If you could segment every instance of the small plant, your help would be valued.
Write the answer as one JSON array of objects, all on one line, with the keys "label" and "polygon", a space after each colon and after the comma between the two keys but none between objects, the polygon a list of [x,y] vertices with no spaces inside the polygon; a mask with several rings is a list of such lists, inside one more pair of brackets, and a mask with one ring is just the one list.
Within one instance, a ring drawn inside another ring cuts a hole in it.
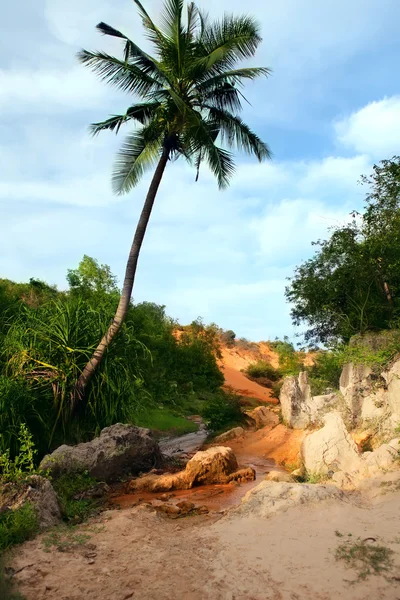
[{"label": "small plant", "polygon": [[326,478],[324,475],[316,473],[307,472],[305,476],[304,481],[306,483],[314,484],[318,484],[325,480]]},{"label": "small plant", "polygon": [[97,485],[97,481],[85,472],[84,473],[66,474],[62,475],[53,482],[53,486],[58,496],[64,518],[67,522],[74,523],[80,523],[95,513],[101,503],[101,499],[95,499],[86,493]]},{"label": "small plant", "polygon": [[68,552],[79,546],[85,545],[90,538],[89,534],[81,531],[77,531],[75,527],[69,527],[65,525],[63,526],[59,526],[45,535],[42,539],[42,544],[45,552],[50,552],[53,548],[61,552]]},{"label": "small plant", "polygon": [[394,552],[390,548],[372,543],[368,543],[368,541],[359,539],[357,540],[348,540],[342,544],[336,549],[335,558],[338,561],[343,561],[347,567],[355,570],[358,574],[358,580],[364,580],[371,575],[378,575],[390,571],[394,565],[393,556]]},{"label": "small plant", "polygon": [[22,480],[28,475],[33,475],[36,471],[34,463],[34,457],[36,453],[32,437],[25,424],[21,424],[18,438],[19,446],[19,452],[13,461],[10,457],[10,453],[9,449],[0,454],[0,478],[2,482],[14,482]]},{"label": "small plant", "polygon": [[29,503],[25,503],[20,508],[13,510],[7,510],[0,514],[0,551],[6,550],[6,549],[15,544],[21,543],[30,538],[38,531],[38,518],[33,506]]}]

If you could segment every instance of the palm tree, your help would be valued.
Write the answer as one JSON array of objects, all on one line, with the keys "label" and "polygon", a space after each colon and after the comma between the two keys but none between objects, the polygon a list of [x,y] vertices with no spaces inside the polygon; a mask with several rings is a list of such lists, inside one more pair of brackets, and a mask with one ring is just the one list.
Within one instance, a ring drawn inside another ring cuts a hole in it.
[{"label": "palm tree", "polygon": [[[270,69],[253,67],[235,68],[238,61],[252,57],[261,41],[258,25],[253,18],[226,16],[220,21],[212,22],[192,2],[188,5],[186,20],[183,16],[184,0],[165,0],[160,26],[154,23],[139,0],[134,0],[142,20],[145,33],[155,50],[155,57],[150,56],[121,32],[102,22],[96,28],[103,34],[123,40],[123,58],[119,59],[102,52],[80,51],[78,59],[107,83],[134,96],[135,102],[125,113],[91,125],[93,136],[106,129],[117,133],[124,123],[133,121],[136,127],[125,140],[117,156],[112,180],[114,193],[121,194],[130,191],[139,181],[145,170],[155,165],[155,170],[137,226],[127,263],[122,292],[114,319],[79,378],[76,387],[76,398],[82,397],[86,386],[101,361],[108,346],[120,328],[129,308],[139,254],[157,192],[168,162],[181,156],[196,168],[198,176],[201,163],[205,160],[216,177],[220,188],[226,188],[235,168],[232,154],[227,148],[235,147],[255,156],[260,161],[271,157],[268,147],[238,116],[244,96],[241,91],[244,81],[268,75]],[[217,146],[218,139],[225,148]]]}]

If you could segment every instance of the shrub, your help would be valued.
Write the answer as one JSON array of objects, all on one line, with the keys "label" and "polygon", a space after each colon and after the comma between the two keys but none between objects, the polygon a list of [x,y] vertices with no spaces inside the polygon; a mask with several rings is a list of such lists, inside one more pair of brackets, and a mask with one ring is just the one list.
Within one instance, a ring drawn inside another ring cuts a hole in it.
[{"label": "shrub", "polygon": [[278,353],[279,359],[279,366],[282,376],[296,375],[303,369],[303,364],[300,356],[295,350],[293,344],[289,342],[289,338],[285,336],[283,341],[277,339],[269,345]]},{"label": "shrub", "polygon": [[256,363],[250,364],[247,368],[245,372],[249,377],[256,378],[265,378],[273,382],[278,381],[282,376],[281,372],[277,369],[276,369],[269,363],[263,360],[258,360]]},{"label": "shrub", "polygon": [[235,394],[221,391],[214,394],[206,401],[202,410],[202,415],[211,430],[217,432],[232,427],[241,423],[244,417],[240,407],[240,397]]},{"label": "shrub", "polygon": [[222,342],[224,343],[229,347],[233,347],[235,344],[235,340],[236,336],[235,332],[231,330],[226,330],[228,331],[223,331],[221,338]]},{"label": "shrub", "polygon": [[317,395],[324,394],[328,388],[335,390],[339,388],[339,383],[342,367],[342,358],[335,352],[321,352],[316,356],[314,365],[308,368],[309,376],[309,380],[311,387],[312,394]]},{"label": "shrub", "polygon": [[280,394],[283,383],[283,380],[279,380],[281,381],[274,382],[271,387],[272,393],[272,397],[278,399],[280,398]]},{"label": "shrub", "polygon": [[90,497],[85,497],[84,493],[97,484],[96,480],[85,472],[83,473],[63,474],[53,482],[53,486],[58,496],[65,521],[76,523],[83,521],[93,514],[99,505],[99,501]]},{"label": "shrub", "polygon": [[0,551],[6,550],[6,549],[15,544],[21,543],[30,538],[38,531],[38,518],[33,506],[29,503],[24,503],[20,508],[10,511],[6,511],[0,514]]},{"label": "shrub", "polygon": [[21,378],[13,379],[0,374],[0,453],[9,450],[12,459],[18,452],[19,444],[18,437],[20,433],[22,425],[26,425],[34,438],[36,445],[45,451],[47,447],[43,442],[48,437],[48,418],[51,411],[51,396],[46,397],[39,392],[34,390],[32,386]]},{"label": "shrub", "polygon": [[23,479],[28,475],[31,475],[35,473],[34,459],[36,452],[32,439],[32,437],[25,424],[21,424],[18,438],[19,446],[19,452],[15,457],[13,461],[10,457],[10,453],[9,448],[0,454],[0,482],[17,482]]}]

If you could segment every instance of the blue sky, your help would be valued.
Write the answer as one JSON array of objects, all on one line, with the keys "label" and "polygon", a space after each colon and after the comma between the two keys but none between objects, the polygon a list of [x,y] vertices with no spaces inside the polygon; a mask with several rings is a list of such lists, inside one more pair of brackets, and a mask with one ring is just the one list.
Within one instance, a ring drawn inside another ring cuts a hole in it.
[{"label": "blue sky", "polygon": [[[254,340],[295,334],[284,297],[285,283],[295,266],[312,254],[311,241],[327,235],[328,228],[345,221],[350,210],[362,206],[365,190],[358,185],[359,175],[369,172],[373,163],[400,151],[399,4],[398,0],[289,0],[251,3],[251,11],[261,23],[264,41],[253,64],[273,68],[273,77],[249,85],[246,90],[252,106],[246,106],[244,117],[270,145],[275,157],[271,163],[261,165],[239,155],[237,172],[229,190],[220,193],[210,174],[204,169],[199,183],[194,183],[194,173],[182,162],[169,165],[156,204],[141,257],[134,295],[135,301],[147,300],[165,304],[170,315],[185,323],[199,316]],[[132,0],[20,0],[2,8],[3,27],[0,50],[0,276],[22,281],[35,276],[65,288],[65,271],[76,266],[85,253],[109,265],[121,280],[134,229],[151,174],[128,196],[116,197],[111,193],[110,178],[114,155],[123,138],[106,133],[94,140],[87,134],[87,124],[125,110],[131,99],[103,85],[75,60],[76,51],[82,47],[119,53],[119,44],[98,35],[94,27],[102,19],[145,45]],[[238,0],[199,0],[198,5],[218,17],[225,11],[242,14],[244,4]],[[159,10],[160,0],[143,0],[155,19]]]}]

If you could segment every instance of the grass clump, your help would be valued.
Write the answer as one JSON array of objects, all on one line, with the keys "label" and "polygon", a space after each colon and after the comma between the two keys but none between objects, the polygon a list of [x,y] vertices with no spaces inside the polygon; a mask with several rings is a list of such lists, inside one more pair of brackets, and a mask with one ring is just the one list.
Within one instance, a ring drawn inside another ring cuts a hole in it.
[{"label": "grass clump", "polygon": [[53,481],[53,486],[58,496],[60,503],[64,519],[70,523],[79,523],[85,520],[96,512],[101,504],[102,499],[90,497],[90,494],[86,495],[86,493],[97,485],[97,481],[85,472],[81,473],[65,474]]},{"label": "grass clump", "polygon": [[61,552],[69,552],[77,547],[85,545],[90,538],[90,534],[75,529],[77,528],[63,525],[64,526],[59,526],[45,535],[42,539],[42,545],[45,552],[50,552],[53,548]]},{"label": "grass clump", "polygon": [[198,425],[195,423],[179,415],[175,414],[170,410],[163,408],[154,408],[140,413],[135,419],[135,425],[142,427],[146,427],[159,432],[168,433],[172,435],[182,435],[194,432],[198,430]]},{"label": "grass clump", "polygon": [[0,514],[0,551],[4,551],[13,545],[21,543],[28,539],[32,538],[37,532],[39,527],[38,517],[32,505],[27,502],[17,509],[13,510],[6,510]]},{"label": "grass clump", "polygon": [[314,473],[310,472],[306,472],[305,476],[303,479],[303,483],[315,484],[319,484],[323,482],[326,478],[326,476],[322,474]]},{"label": "grass clump", "polygon": [[394,552],[390,548],[359,539],[357,540],[349,540],[339,545],[335,552],[335,560],[344,562],[347,567],[356,571],[358,575],[357,580],[364,580],[371,575],[379,575],[390,571],[394,565],[393,556]]}]

